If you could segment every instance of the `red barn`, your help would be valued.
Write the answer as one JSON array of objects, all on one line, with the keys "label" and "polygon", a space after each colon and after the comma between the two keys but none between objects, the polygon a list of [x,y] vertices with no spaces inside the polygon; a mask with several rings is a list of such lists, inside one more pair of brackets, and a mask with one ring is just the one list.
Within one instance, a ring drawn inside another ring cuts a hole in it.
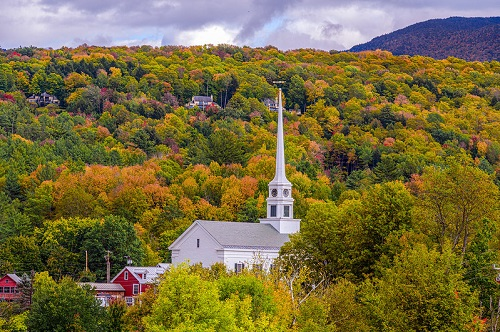
[{"label": "red barn", "polygon": [[0,279],[0,300],[9,301],[15,300],[20,297],[18,289],[18,284],[20,284],[21,280],[16,274],[7,274]]},{"label": "red barn", "polygon": [[111,281],[111,283],[120,284],[126,292],[124,294],[127,305],[133,305],[135,297],[144,292],[157,281],[159,276],[165,272],[169,268],[169,264],[161,263],[153,267],[141,267],[127,266],[118,273]]}]

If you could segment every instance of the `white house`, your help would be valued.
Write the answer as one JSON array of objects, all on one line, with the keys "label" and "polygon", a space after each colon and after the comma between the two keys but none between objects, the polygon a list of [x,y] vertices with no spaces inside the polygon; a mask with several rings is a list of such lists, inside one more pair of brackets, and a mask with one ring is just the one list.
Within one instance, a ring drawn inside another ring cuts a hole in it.
[{"label": "white house", "polygon": [[275,176],[268,186],[269,188],[267,202],[267,217],[259,220],[259,223],[252,223],[217,221],[207,221],[197,220],[168,247],[172,252],[172,263],[176,264],[187,261],[191,264],[200,263],[207,268],[218,261],[224,263],[228,269],[233,269],[238,272],[245,267],[269,270],[274,259],[278,257],[279,251],[282,245],[289,240],[289,234],[300,231],[300,219],[293,219],[293,210],[292,185],[285,176],[285,169],[282,98],[281,100],[281,88],[279,92],[278,111],[277,143]]}]

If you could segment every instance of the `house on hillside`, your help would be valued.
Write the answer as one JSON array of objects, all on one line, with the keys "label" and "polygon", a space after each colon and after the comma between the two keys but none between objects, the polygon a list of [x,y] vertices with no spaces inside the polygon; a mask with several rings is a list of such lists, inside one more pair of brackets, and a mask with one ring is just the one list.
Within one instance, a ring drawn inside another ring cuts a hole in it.
[{"label": "house on hillside", "polygon": [[269,98],[265,98],[262,102],[270,111],[277,112],[278,110],[278,103],[276,100]]},{"label": "house on hillside", "polygon": [[186,107],[190,109],[196,107],[200,109],[204,110],[209,107],[219,107],[219,105],[213,101],[213,96],[193,96],[191,101],[187,104],[186,103]]},{"label": "house on hillside", "polygon": [[283,112],[280,88],[278,102],[278,121],[275,178],[268,184],[267,217],[255,223],[212,221],[197,220],[168,247],[172,253],[172,264],[178,264],[187,260],[190,264],[202,263],[206,268],[217,262],[221,262],[225,264],[228,270],[240,271],[245,267],[269,270],[277,257],[283,244],[289,240],[289,235],[300,230],[300,219],[293,219],[293,210],[292,185],[285,176],[285,168],[283,123]]},{"label": "house on hillside", "polygon": [[127,266],[120,271],[111,281],[112,284],[120,284],[124,290],[124,295],[127,305],[133,305],[136,297],[144,292],[149,288],[156,284],[160,276],[168,270],[171,264],[160,263],[158,265],[150,267],[143,267]]},{"label": "house on hillside", "polygon": [[82,286],[86,285],[90,286],[95,293],[95,296],[100,302],[103,307],[109,306],[110,302],[116,300],[123,299],[125,295],[125,290],[120,284],[110,283],[83,282],[78,284]]},{"label": "house on hillside", "polygon": [[21,283],[21,278],[14,274],[5,274],[0,280],[0,301],[12,301],[20,298],[20,294],[17,286]]},{"label": "house on hillside", "polygon": [[26,99],[30,103],[35,104],[40,107],[42,107],[51,104],[59,105],[60,103],[56,96],[48,94],[47,92],[43,92],[42,94],[38,95],[32,95]]}]

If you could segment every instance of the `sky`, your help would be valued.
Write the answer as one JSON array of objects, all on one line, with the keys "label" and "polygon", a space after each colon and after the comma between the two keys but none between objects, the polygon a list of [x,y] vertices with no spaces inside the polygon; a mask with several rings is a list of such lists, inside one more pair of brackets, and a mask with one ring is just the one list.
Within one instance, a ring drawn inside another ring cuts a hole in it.
[{"label": "sky", "polygon": [[124,45],[130,46],[139,45],[161,46],[166,45],[184,45],[229,44],[241,46],[260,47],[272,45],[281,50],[308,48],[328,50],[346,50],[355,45],[367,42],[376,37],[430,19],[456,16],[471,17],[483,17],[500,16],[500,4],[495,0],[212,0],[2,0],[0,15],[0,48],[13,48],[21,46],[33,46],[47,48],[75,47],[82,44],[105,46]]}]

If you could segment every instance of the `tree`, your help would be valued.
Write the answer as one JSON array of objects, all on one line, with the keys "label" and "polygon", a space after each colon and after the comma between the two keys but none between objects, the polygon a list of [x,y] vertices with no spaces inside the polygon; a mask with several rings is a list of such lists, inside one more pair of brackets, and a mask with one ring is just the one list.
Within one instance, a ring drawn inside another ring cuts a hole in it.
[{"label": "tree", "polygon": [[103,325],[104,312],[98,301],[89,287],[82,287],[78,285],[68,277],[64,277],[58,284],[49,276],[47,272],[43,272],[35,275],[33,300],[31,308],[28,315],[27,324],[29,331],[37,332],[54,331],[54,332],[79,331],[104,331],[104,323]]},{"label": "tree", "polygon": [[290,103],[289,108],[293,108],[297,107],[300,111],[301,110],[305,109],[306,97],[306,93],[305,82],[299,75],[295,75],[291,77],[287,96]]},{"label": "tree", "polygon": [[0,244],[0,273],[10,273],[14,271],[29,271],[33,270],[37,271],[43,268],[41,257],[40,249],[34,237],[21,235],[7,238],[4,242]]},{"label": "tree", "polygon": [[125,315],[127,311],[127,303],[122,299],[120,300],[115,300],[111,302],[107,308],[107,315],[106,322],[108,332],[120,332],[125,331],[126,326],[125,319]]},{"label": "tree", "polygon": [[4,241],[6,238],[11,237],[22,235],[27,236],[33,233],[32,225],[29,218],[21,212],[21,204],[18,199],[11,201],[4,192],[0,192],[0,243]]},{"label": "tree", "polygon": [[224,118],[247,119],[251,111],[250,106],[248,99],[244,97],[241,93],[238,92],[234,94],[225,108],[219,111],[218,116]]},{"label": "tree", "polygon": [[414,182],[417,196],[421,199],[417,200],[423,221],[428,225],[428,232],[439,244],[442,249],[446,242],[450,241],[453,250],[461,251],[463,255],[467,250],[468,245],[480,227],[480,221],[484,218],[489,218],[496,223],[495,214],[498,204],[498,198],[499,192],[498,188],[487,174],[475,167],[453,164],[443,169],[432,167],[426,168],[421,178]]},{"label": "tree", "polygon": [[464,280],[470,285],[471,289],[478,292],[480,303],[484,310],[482,314],[483,317],[490,317],[496,314],[498,320],[498,307],[491,307],[490,304],[497,303],[500,297],[500,287],[497,281],[495,280],[499,272],[492,268],[497,261],[498,257],[498,253],[491,247],[494,240],[494,236],[496,229],[495,224],[486,218],[481,221],[481,226],[471,242],[469,248],[464,257]]},{"label": "tree", "polygon": [[233,133],[226,129],[220,129],[211,134],[208,140],[208,154],[211,160],[212,160],[220,164],[244,163],[245,159],[245,152],[243,142]]},{"label": "tree", "polygon": [[83,235],[83,241],[80,248],[81,258],[86,250],[89,258],[89,269],[101,280],[105,279],[106,273],[106,266],[104,258],[110,250],[111,272],[111,276],[116,274],[127,264],[127,256],[130,257],[135,264],[140,266],[144,257],[144,251],[133,225],[122,217],[108,216],[97,222]]},{"label": "tree", "polygon": [[64,96],[65,90],[64,92],[65,87],[63,78],[58,74],[54,73],[50,73],[47,77],[46,81],[47,85],[47,92],[56,96],[61,101]]},{"label": "tree", "polygon": [[372,274],[378,261],[384,256],[390,260],[395,253],[391,247],[391,240],[394,236],[398,240],[400,236],[413,229],[413,213],[414,199],[409,192],[401,182],[398,181],[381,184],[377,184],[367,190],[361,197],[362,205],[360,212],[362,235],[354,244],[354,253],[352,257],[353,270],[360,277],[364,274]]},{"label": "tree", "polygon": [[47,76],[44,70],[39,70],[33,75],[30,86],[30,91],[35,94],[40,94],[46,91],[47,87],[47,81],[46,83]]},{"label": "tree", "polygon": [[14,83],[14,77],[12,69],[10,65],[6,63],[2,63],[1,65],[0,63],[0,90],[5,91],[11,91],[11,89]]},{"label": "tree", "polygon": [[301,306],[297,318],[297,327],[299,331],[337,331],[341,332],[358,331],[366,332],[370,330],[366,306],[359,301],[359,288],[355,284],[344,279],[340,279],[337,283],[330,285],[324,289],[312,294]]},{"label": "tree", "polygon": [[374,331],[469,331],[477,311],[476,310],[477,297],[462,278],[463,274],[460,258],[453,254],[450,248],[442,248],[442,252],[427,248],[421,243],[412,248],[407,249],[397,256],[393,266],[383,269],[380,278],[365,282],[361,295],[362,301],[366,306]]},{"label": "tree", "polygon": [[153,305],[151,314],[144,319],[147,330],[156,331],[176,330],[179,331],[200,331],[204,330],[225,331],[236,331],[236,323],[234,313],[229,307],[219,300],[220,296],[219,291],[216,284],[203,279],[198,275],[189,273],[189,269],[185,266],[181,266],[173,268],[166,274],[159,286],[159,290],[158,298]]}]

